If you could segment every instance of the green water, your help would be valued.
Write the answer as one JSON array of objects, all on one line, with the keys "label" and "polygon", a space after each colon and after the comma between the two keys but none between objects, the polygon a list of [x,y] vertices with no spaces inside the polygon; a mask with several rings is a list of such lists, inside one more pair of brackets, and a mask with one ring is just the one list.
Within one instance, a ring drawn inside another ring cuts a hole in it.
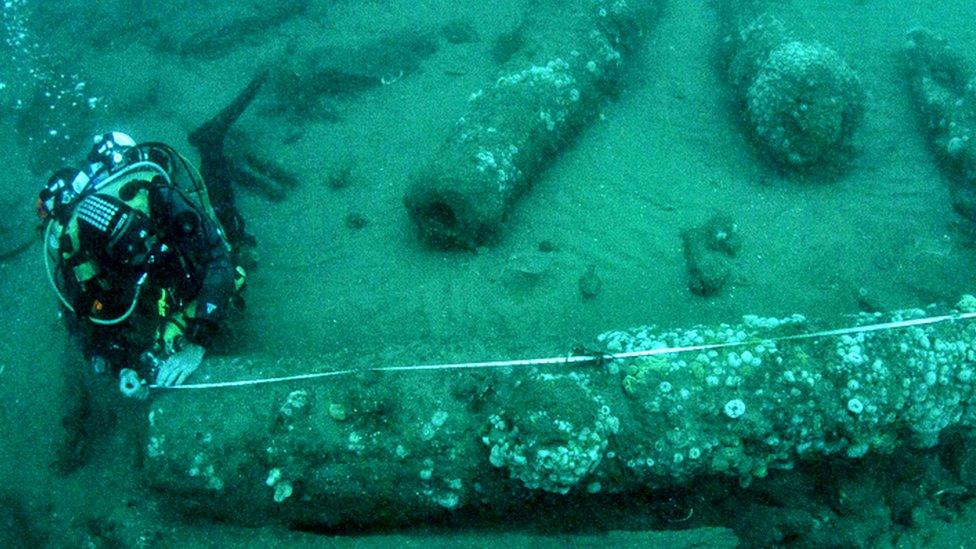
[{"label": "green water", "polygon": [[[301,72],[308,51],[325,51],[320,59],[373,79],[366,86],[325,90],[315,105],[298,108],[269,88],[240,121],[227,149],[249,148],[295,175],[300,184],[277,201],[239,188],[239,205],[259,243],[260,264],[250,277],[246,311],[219,350],[226,355],[357,356],[379,363],[394,349],[422,349],[410,357],[424,363],[562,355],[606,331],[648,324],[675,327],[735,320],[748,313],[841,319],[868,306],[884,310],[951,302],[972,289],[973,242],[970,223],[953,213],[944,173],[927,147],[899,56],[907,29],[922,24],[946,36],[956,50],[976,64],[976,4],[968,0],[829,0],[797,4],[797,28],[839,52],[859,75],[866,94],[866,111],[848,171],[827,180],[786,175],[761,158],[745,132],[718,52],[722,34],[716,11],[704,1],[672,0],[629,61],[619,94],[602,106],[599,117],[566,147],[513,207],[499,242],[473,251],[433,250],[419,240],[402,204],[409,177],[425,165],[469,106],[469,96],[499,78],[499,37],[512,31],[534,8],[559,13],[557,1],[427,1],[159,2],[9,2],[3,13],[11,59],[0,63],[4,161],[0,253],[30,237],[34,228],[33,199],[47,175],[36,167],[52,117],[24,115],[23,102],[40,88],[25,63],[68,75],[83,99],[98,99],[86,115],[96,130],[120,129],[140,140],[159,140],[191,153],[186,134],[226,104],[259,68]],[[0,492],[21,507],[31,530],[51,546],[131,544],[141,537],[148,546],[264,546],[338,542],[328,537],[271,526],[256,530],[180,516],[161,503],[140,482],[141,407],[118,400],[107,380],[93,414],[116,415],[92,441],[86,465],[68,476],[51,469],[63,438],[62,416],[71,408],[78,376],[64,371],[84,368],[66,336],[36,246],[0,264]],[[414,542],[469,545],[557,543],[533,534],[594,517],[587,531],[658,529],[707,525],[733,528],[748,544],[750,530],[765,528],[725,511],[695,509],[702,521],[672,522],[700,500],[683,496],[675,511],[639,512],[639,498],[576,509],[536,501],[510,529],[504,520],[463,518],[428,531],[409,524],[405,534]],[[706,299],[689,292],[681,233],[719,212],[735,220],[743,238],[726,287]],[[938,490],[956,487],[921,480],[933,511],[914,520],[890,520],[890,530],[865,534],[864,545],[966,545],[975,514],[969,491],[947,504]],[[402,533],[368,526],[341,528],[344,543],[367,542],[362,536]],[[579,280],[593,264],[601,283],[596,297],[583,298]],[[401,392],[422,391],[442,374],[405,380]],[[749,506],[764,498],[762,490],[728,494]],[[11,45],[8,39],[22,30],[35,39]],[[406,543],[403,538],[370,538],[377,545]],[[410,44],[418,35],[430,41],[431,51]],[[593,545],[592,537],[562,542]],[[698,488],[714,499],[716,486]],[[608,516],[588,515],[602,505]],[[879,459],[879,467],[900,467]]]}]

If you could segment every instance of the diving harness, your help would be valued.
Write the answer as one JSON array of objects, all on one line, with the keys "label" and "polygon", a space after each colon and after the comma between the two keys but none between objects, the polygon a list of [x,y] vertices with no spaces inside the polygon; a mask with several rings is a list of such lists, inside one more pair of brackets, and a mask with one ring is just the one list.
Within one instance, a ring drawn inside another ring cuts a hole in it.
[{"label": "diving harness", "polygon": [[[62,305],[74,314],[82,316],[66,296],[63,286],[69,276],[81,283],[91,280],[99,274],[99,267],[93,258],[85,257],[75,260],[78,253],[88,253],[80,249],[78,231],[78,206],[84,199],[97,193],[115,198],[136,211],[148,215],[149,187],[166,186],[181,195],[200,217],[212,220],[224,245],[229,251],[231,247],[214,211],[203,179],[190,162],[171,147],[161,143],[145,143],[135,147],[129,152],[136,155],[135,160],[99,179],[95,177],[76,199],[69,215],[60,219],[53,216],[44,229],[44,258],[47,278]],[[146,235],[150,240],[146,257],[136,275],[130,303],[120,314],[106,318],[98,315],[100,303],[96,300],[87,319],[94,324],[105,326],[117,325],[129,319],[136,309],[149,278],[150,270],[170,248],[152,235]],[[156,151],[166,155],[165,161],[174,171],[169,171],[158,163],[147,159]],[[167,293],[163,292],[160,305],[162,312]]]}]

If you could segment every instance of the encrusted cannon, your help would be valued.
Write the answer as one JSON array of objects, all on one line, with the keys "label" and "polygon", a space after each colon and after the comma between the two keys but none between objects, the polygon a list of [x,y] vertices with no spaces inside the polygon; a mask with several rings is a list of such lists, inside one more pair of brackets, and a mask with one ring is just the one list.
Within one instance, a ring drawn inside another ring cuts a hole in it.
[{"label": "encrusted cannon", "polygon": [[[388,525],[435,519],[465,508],[502,509],[542,494],[610,497],[649,489],[678,487],[703,476],[732,476],[745,484],[806,460],[865,459],[903,447],[927,447],[936,443],[944,429],[976,425],[976,298],[965,297],[955,309],[938,318],[932,309],[905,310],[883,315],[863,313],[852,322],[861,328],[807,337],[821,327],[799,315],[780,318],[746,316],[738,323],[670,330],[648,327],[602,334],[598,344],[618,358],[534,366],[414,371],[376,371],[375,361],[353,375],[269,385],[174,391],[159,395],[151,405],[144,463],[147,482],[166,500],[191,513],[248,523],[277,522],[324,527],[363,523]],[[210,360],[203,369],[211,379],[232,379],[244,372],[261,377],[341,367],[326,359],[255,358]],[[682,353],[661,350],[692,347]]]},{"label": "encrusted cannon", "polygon": [[719,7],[726,30],[725,46],[730,80],[742,109],[745,122],[755,142],[774,162],[792,170],[802,170],[840,164],[850,155],[852,134],[863,118],[864,91],[856,74],[834,50],[820,43],[803,38],[792,28],[789,2],[774,0],[721,0]]},{"label": "encrusted cannon", "polygon": [[424,167],[412,175],[404,203],[423,240],[441,247],[472,248],[493,242],[500,236],[505,218],[514,203],[569,142],[593,120],[605,98],[617,89],[626,58],[634,50],[659,9],[659,2],[652,0],[574,0],[551,10],[539,9],[551,17],[536,16],[543,36],[528,63],[521,58],[511,61],[497,79],[471,95],[470,107]]},{"label": "encrusted cannon", "polygon": [[971,140],[976,130],[976,75],[971,62],[953,49],[946,39],[926,29],[916,28],[908,33],[904,51],[909,81],[915,102],[928,134],[930,144],[950,180],[950,193],[954,208],[969,220],[976,222],[976,151]]}]

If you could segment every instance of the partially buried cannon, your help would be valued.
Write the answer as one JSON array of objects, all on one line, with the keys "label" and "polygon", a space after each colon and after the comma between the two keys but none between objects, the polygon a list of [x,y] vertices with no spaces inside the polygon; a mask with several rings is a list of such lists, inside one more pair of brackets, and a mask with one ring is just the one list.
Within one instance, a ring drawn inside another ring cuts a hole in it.
[{"label": "partially buried cannon", "polygon": [[971,141],[976,130],[976,75],[970,62],[953,50],[946,39],[926,29],[916,28],[908,33],[905,49],[908,78],[915,101],[928,134],[930,145],[950,179],[950,192],[954,209],[971,221],[976,222],[976,151]]},{"label": "partially buried cannon", "polygon": [[[441,518],[461,509],[506,509],[545,494],[607,497],[657,488],[674,488],[706,476],[731,476],[745,483],[806,461],[871,458],[873,454],[934,445],[946,428],[976,426],[976,298],[967,295],[954,310],[936,319],[932,310],[914,309],[884,315],[862,313],[854,323],[863,328],[807,338],[817,327],[797,314],[786,318],[743,317],[740,323],[680,330],[645,328],[605,333],[598,340],[611,353],[712,344],[733,344],[678,353],[518,369],[406,372],[374,372],[302,383],[170,392],[152,402],[144,464],[147,482],[165,499],[192,514],[250,523],[280,522],[313,527],[371,524],[390,525]],[[210,361],[204,370],[219,380],[245,371],[258,377],[328,367],[328,361],[254,358]]]},{"label": "partially buried cannon", "polygon": [[542,5],[532,17],[539,19],[538,32],[544,33],[529,63],[519,58],[509,63],[501,76],[472,95],[470,107],[424,167],[412,175],[404,203],[422,238],[432,245],[451,248],[472,248],[495,241],[502,232],[502,225],[511,206],[568,143],[593,119],[607,96],[617,90],[624,63],[660,9],[654,0],[576,0],[562,3],[548,11]]},{"label": "partially buried cannon", "polygon": [[776,164],[795,171],[841,166],[850,155],[852,135],[863,118],[864,93],[858,76],[834,50],[822,44],[801,37],[791,26],[790,2],[775,0],[721,0],[719,7],[726,30],[725,46],[730,81],[742,110],[746,125],[758,147]]}]

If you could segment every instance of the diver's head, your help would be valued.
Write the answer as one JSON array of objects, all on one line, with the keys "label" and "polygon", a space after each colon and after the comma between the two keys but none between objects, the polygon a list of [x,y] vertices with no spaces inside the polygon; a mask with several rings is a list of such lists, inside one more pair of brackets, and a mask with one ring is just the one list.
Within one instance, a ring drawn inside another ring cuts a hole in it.
[{"label": "diver's head", "polygon": [[94,137],[93,144],[91,149],[87,157],[87,161],[92,165],[102,167],[110,171],[122,164],[125,158],[125,154],[127,150],[137,145],[136,142],[129,135],[122,132],[112,131]]},{"label": "diver's head", "polygon": [[82,194],[89,184],[90,180],[87,174],[80,170],[69,167],[65,167],[54,172],[40,192],[36,204],[37,214],[40,219],[45,220],[52,215],[57,218],[62,219],[69,208]]}]

